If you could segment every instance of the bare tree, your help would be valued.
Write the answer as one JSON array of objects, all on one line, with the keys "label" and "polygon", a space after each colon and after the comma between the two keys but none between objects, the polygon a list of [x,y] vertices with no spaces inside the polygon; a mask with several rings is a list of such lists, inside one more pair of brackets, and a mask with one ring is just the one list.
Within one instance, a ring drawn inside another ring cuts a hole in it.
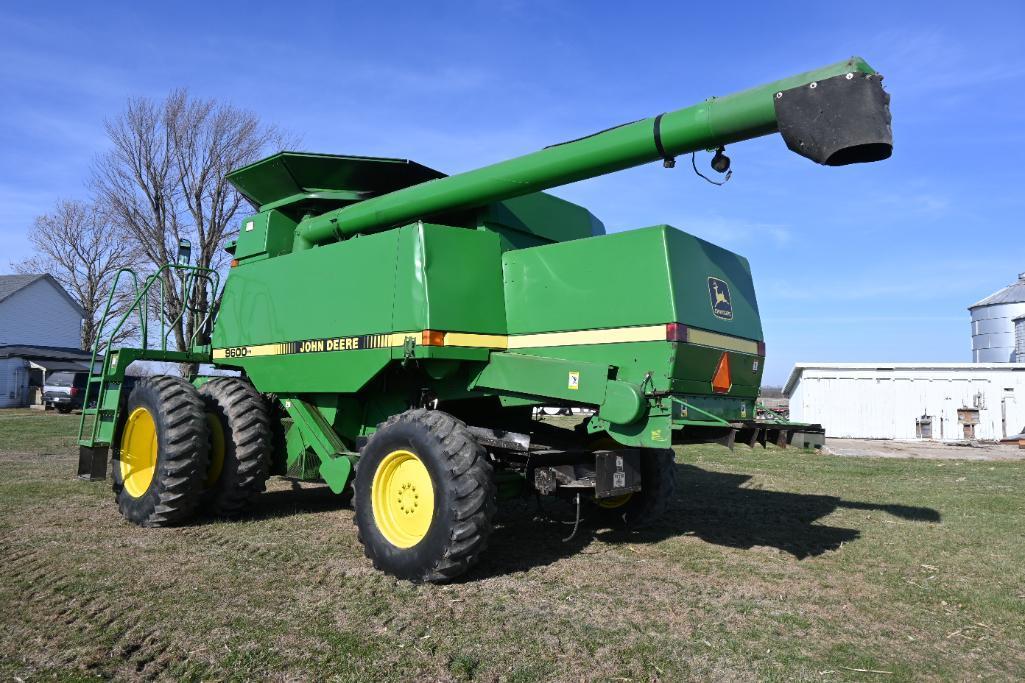
[{"label": "bare tree", "polygon": [[[36,253],[31,258],[11,266],[19,273],[47,273],[54,277],[84,309],[84,317],[81,338],[82,349],[91,349],[99,337],[101,353],[107,341],[101,329],[101,317],[113,288],[117,271],[131,264],[132,250],[116,233],[114,226],[96,206],[87,202],[62,200],[57,202],[52,212],[37,217],[28,235]],[[109,321],[115,321],[130,307],[132,291],[129,281],[123,280],[124,287],[119,286],[114,295]],[[122,328],[114,334],[112,342],[118,343],[134,336],[138,330],[137,322],[130,317]]]},{"label": "bare tree", "polygon": [[[223,243],[236,234],[235,220],[244,200],[225,179],[229,171],[253,162],[283,139],[275,127],[262,124],[255,114],[211,100],[192,99],[185,90],[175,90],[161,104],[145,98],[131,99],[121,115],[105,124],[113,148],[96,162],[93,180],[99,201],[109,208],[115,221],[134,241],[142,258],[155,268],[175,260],[180,239],[188,239],[193,245],[196,266],[216,269],[224,265]],[[199,287],[184,302],[182,280],[171,273],[164,271],[165,302],[162,316],[173,324],[174,343],[179,350],[186,350],[196,330],[194,316],[182,313],[184,305],[193,310],[207,310],[211,304],[206,288]]]}]

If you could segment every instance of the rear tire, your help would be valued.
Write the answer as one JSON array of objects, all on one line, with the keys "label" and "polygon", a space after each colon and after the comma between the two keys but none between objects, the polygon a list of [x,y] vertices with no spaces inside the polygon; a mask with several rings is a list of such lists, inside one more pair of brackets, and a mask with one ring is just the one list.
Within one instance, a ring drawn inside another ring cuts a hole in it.
[{"label": "rear tire", "polygon": [[440,583],[454,579],[474,564],[485,547],[492,529],[496,492],[492,469],[485,452],[462,422],[442,411],[417,409],[393,417],[379,427],[362,451],[355,480],[354,519],[365,553],[377,569],[402,579]]},{"label": "rear tire", "polygon": [[209,433],[202,401],[194,387],[183,379],[167,376],[160,376],[143,379],[133,389],[126,404],[123,423],[120,429],[113,458],[113,487],[120,512],[129,522],[148,527],[173,525],[187,521],[194,513],[199,502],[208,465]]},{"label": "rear tire", "polygon": [[210,466],[206,473],[203,507],[216,516],[231,517],[238,516],[248,507],[255,496],[264,490],[269,471],[273,439],[269,406],[263,396],[245,379],[234,377],[221,377],[206,382],[198,391],[204,403],[211,434],[211,451]]},{"label": "rear tire", "polygon": [[595,499],[595,505],[601,517],[608,523],[622,524],[631,528],[642,528],[657,522],[666,512],[676,491],[676,477],[675,456],[672,449],[641,449],[641,482],[642,490],[616,499],[606,499],[605,503]]}]

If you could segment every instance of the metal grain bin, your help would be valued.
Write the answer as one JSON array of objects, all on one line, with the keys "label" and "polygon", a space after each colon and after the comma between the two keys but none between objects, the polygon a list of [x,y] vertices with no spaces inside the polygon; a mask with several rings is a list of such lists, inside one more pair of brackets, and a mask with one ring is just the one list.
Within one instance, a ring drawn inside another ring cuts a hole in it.
[{"label": "metal grain bin", "polygon": [[1016,362],[1021,363],[1025,363],[1025,315],[1014,319],[1015,337],[1015,344]]},{"label": "metal grain bin", "polygon": [[973,362],[981,363],[990,362],[1014,362],[1016,352],[1015,319],[1025,315],[1025,273],[1020,273],[1016,282],[1010,285],[969,307],[972,324],[972,346]]}]

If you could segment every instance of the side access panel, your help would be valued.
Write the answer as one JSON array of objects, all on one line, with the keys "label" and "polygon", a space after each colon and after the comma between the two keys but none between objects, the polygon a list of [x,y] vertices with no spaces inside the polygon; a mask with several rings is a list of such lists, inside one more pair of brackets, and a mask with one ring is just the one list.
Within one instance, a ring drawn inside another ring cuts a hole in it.
[{"label": "side access panel", "polygon": [[496,233],[432,224],[418,223],[398,229],[398,252],[395,273],[395,300],[393,329],[397,331],[421,331],[425,329],[493,335],[506,333],[506,321],[502,274],[500,237]]},{"label": "side access panel", "polygon": [[226,283],[212,339],[214,362],[219,365],[243,367],[261,391],[281,393],[356,392],[392,360],[391,339],[398,231],[390,231],[233,267]]},{"label": "side access panel", "polygon": [[506,304],[510,334],[523,334],[664,324],[675,321],[704,330],[757,341],[763,340],[755,292],[746,258],[670,226],[660,225],[636,230],[507,252],[503,256]]},{"label": "side access panel", "polygon": [[[283,394],[352,393],[359,391],[393,360],[402,360],[407,350],[407,337],[418,341],[423,330],[492,335],[503,334],[506,328],[501,271],[500,237],[490,232],[419,223],[407,227],[239,265],[228,277],[213,335],[213,359],[217,365],[243,367],[261,391]],[[477,360],[487,358],[480,348],[454,348],[436,350],[447,358]]]}]

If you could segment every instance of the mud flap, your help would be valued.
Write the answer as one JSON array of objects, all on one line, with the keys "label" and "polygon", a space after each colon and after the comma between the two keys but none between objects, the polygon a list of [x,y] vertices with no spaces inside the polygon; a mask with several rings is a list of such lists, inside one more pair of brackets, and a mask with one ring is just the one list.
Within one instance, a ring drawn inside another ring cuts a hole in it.
[{"label": "mud flap", "polygon": [[623,449],[614,451],[597,451],[595,455],[595,499],[619,496],[641,490],[640,453],[637,449]]},{"label": "mud flap", "polygon": [[109,455],[109,447],[105,446],[99,446],[93,447],[79,446],[79,458],[77,476],[81,479],[88,481],[102,481],[107,479],[107,463]]}]

